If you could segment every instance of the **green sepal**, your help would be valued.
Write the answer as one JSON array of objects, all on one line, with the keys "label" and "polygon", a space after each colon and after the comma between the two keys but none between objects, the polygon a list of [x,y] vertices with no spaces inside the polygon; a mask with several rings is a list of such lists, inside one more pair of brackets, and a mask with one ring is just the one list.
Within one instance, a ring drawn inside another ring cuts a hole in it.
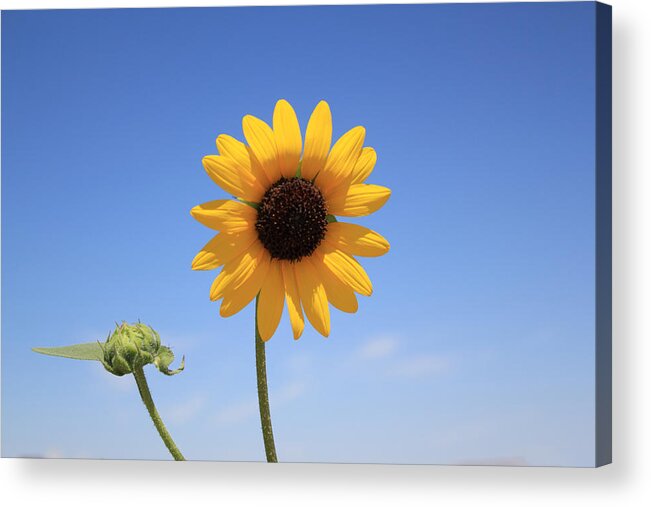
[{"label": "green sepal", "polygon": [[80,360],[93,360],[102,362],[104,358],[104,352],[99,342],[92,342],[88,343],[84,343],[67,346],[57,347],[38,347],[32,348],[33,351],[41,354]]},{"label": "green sepal", "polygon": [[329,214],[327,215],[326,216],[326,221],[329,223],[337,222],[336,216]]},{"label": "green sepal", "polygon": [[257,203],[249,201],[239,198],[237,198],[238,201],[243,203],[257,210],[259,210],[260,205]]},{"label": "green sepal", "polygon": [[179,373],[184,370],[185,364],[185,356],[182,357],[181,365],[175,370],[170,370],[169,367],[174,360],[174,354],[169,347],[165,346],[161,346],[156,357],[154,359],[153,363],[158,369],[162,373],[169,376],[175,375]]},{"label": "green sepal", "polygon": [[302,170],[302,161],[303,160],[299,161],[299,164],[296,172],[295,175],[296,178],[301,178]]}]

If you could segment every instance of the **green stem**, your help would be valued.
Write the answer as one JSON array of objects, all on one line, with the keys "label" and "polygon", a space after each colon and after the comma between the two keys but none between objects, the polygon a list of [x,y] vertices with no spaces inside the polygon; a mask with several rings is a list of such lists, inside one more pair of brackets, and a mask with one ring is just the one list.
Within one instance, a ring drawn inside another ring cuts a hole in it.
[{"label": "green stem", "polygon": [[267,462],[272,463],[276,463],[277,459],[270,412],[267,381],[266,365],[265,343],[261,338],[259,332],[257,323],[258,305],[258,298],[256,298],[255,327],[255,342],[256,362],[257,382],[259,406],[262,431]]},{"label": "green stem", "polygon": [[146,407],[153,422],[158,432],[166,446],[176,461],[185,461],[184,457],[177,447],[165,426],[156,408],[150,392],[142,366],[138,366],[133,369],[133,373],[143,402]]}]

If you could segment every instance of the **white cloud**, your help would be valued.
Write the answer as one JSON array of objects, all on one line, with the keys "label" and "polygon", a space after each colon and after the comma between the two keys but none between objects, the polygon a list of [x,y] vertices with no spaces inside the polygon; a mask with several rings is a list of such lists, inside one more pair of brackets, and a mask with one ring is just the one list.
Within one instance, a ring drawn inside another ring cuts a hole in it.
[{"label": "white cloud", "polygon": [[445,357],[433,355],[423,355],[404,359],[396,362],[388,371],[389,375],[410,378],[419,378],[446,372],[450,366],[449,360]]},{"label": "white cloud", "polygon": [[392,354],[397,348],[398,344],[398,340],[393,337],[387,336],[382,336],[370,340],[363,344],[358,351],[358,356],[365,360],[376,359],[386,357]]},{"label": "white cloud", "polygon": [[257,413],[258,405],[256,401],[246,401],[223,408],[218,412],[215,418],[216,422],[220,424],[227,425],[234,424],[249,419]]},{"label": "white cloud", "polygon": [[272,392],[270,396],[276,404],[283,405],[288,403],[304,395],[307,391],[307,385],[303,382],[298,381],[291,383],[284,386],[276,393]]},{"label": "white cloud", "polygon": [[180,404],[170,407],[165,410],[165,419],[174,424],[183,424],[193,420],[197,417],[205,405],[206,403],[206,396],[199,394],[197,394],[186,401]]},{"label": "white cloud", "polygon": [[[451,364],[450,358],[442,355],[408,353],[409,347],[403,346],[403,341],[400,337],[393,335],[379,335],[364,342],[356,351],[350,364],[359,371],[360,361],[364,362],[375,372],[391,377],[414,378],[422,378],[447,372],[450,368]],[[381,359],[382,361],[374,362]]]},{"label": "white cloud", "polygon": [[293,375],[302,377],[313,369],[313,359],[311,355],[307,353],[303,352],[297,352],[287,357],[285,362],[285,366]]},{"label": "white cloud", "polygon": [[[228,425],[238,423],[257,416],[258,414],[258,401],[255,399],[237,403],[221,409],[214,418],[218,424]],[[283,386],[277,391],[270,391],[270,404],[274,407],[279,407],[288,404],[304,395],[308,391],[308,386],[303,382],[297,381]]]}]

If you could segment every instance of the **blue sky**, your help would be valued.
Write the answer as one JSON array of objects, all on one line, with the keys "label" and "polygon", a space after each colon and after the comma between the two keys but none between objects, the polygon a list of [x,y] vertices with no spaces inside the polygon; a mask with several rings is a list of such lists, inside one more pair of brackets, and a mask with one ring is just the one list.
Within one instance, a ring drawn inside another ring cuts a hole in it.
[{"label": "blue sky", "polygon": [[31,353],[31,346],[54,346],[105,338],[115,321],[140,319],[158,329],[165,343],[188,358],[186,371],[170,379],[149,370],[153,395],[178,445],[189,459],[264,460],[256,403],[252,306],[226,320],[207,296],[215,272],[191,272],[190,261],[212,234],[188,215],[193,205],[227,196],[203,172],[201,157],[215,152],[214,139],[222,132],[241,138],[241,117],[249,113],[269,121],[278,98],[290,100],[304,128],[312,108],[323,98],[331,105],[336,136],[361,123],[379,158],[370,182],[388,186],[394,194],[378,213],[357,221],[386,235],[393,247],[387,256],[362,261],[376,288],[354,316],[333,311],[331,336],[325,340],[310,328],[294,343],[286,316],[267,348],[271,404],[279,460],[294,461],[592,466],[594,462],[594,3],[589,3],[334,7],[33,11],[2,12],[2,455],[169,459],[145,412],[131,377],[113,378],[99,364],[59,360]]}]

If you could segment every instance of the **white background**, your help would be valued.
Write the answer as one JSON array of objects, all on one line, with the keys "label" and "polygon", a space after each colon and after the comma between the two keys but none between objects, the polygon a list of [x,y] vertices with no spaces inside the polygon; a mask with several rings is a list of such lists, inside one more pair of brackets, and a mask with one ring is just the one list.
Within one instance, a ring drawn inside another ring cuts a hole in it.
[{"label": "white background", "polygon": [[[613,0],[614,95],[613,226],[614,396],[614,464],[598,469],[348,465],[319,465],[231,463],[198,463],[0,459],[0,501],[5,505],[131,505],[139,502],[221,506],[257,504],[274,505],[415,505],[550,506],[651,505],[651,414],[650,410],[651,360],[651,274],[648,263],[651,258],[651,210],[650,103],[651,21],[649,0]],[[1,9],[216,5],[247,5],[247,1],[124,1],[0,0]],[[284,1],[284,5],[306,3],[298,1]],[[257,5],[277,3],[257,1]],[[331,0],[330,4],[349,3]],[[379,3],[360,0],[354,3]]]}]

